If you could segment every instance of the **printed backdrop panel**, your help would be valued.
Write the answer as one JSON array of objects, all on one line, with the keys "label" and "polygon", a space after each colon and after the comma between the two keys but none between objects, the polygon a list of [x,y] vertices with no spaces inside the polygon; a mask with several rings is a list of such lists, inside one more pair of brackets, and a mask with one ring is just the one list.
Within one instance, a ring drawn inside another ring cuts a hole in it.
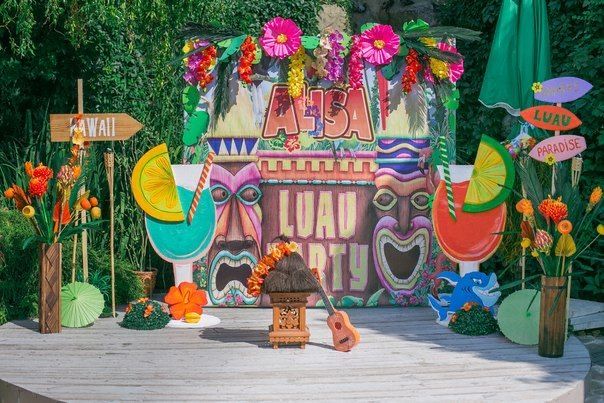
[{"label": "printed backdrop panel", "polygon": [[[217,122],[208,138],[208,146],[217,154],[210,178],[210,187],[216,207],[217,230],[207,257],[195,265],[194,279],[209,292],[211,304],[228,306],[265,304],[267,298],[247,295],[246,280],[254,266],[276,237],[284,235],[301,244],[301,253],[309,265],[319,269],[327,292],[339,306],[373,306],[378,304],[425,305],[436,273],[450,268],[450,263],[440,252],[434,239],[429,213],[429,203],[438,181],[437,173],[425,162],[430,153],[431,133],[430,123],[436,107],[432,90],[418,87],[407,97],[400,90],[401,74],[387,80],[372,68],[365,69],[365,87],[356,90],[334,87],[328,82],[312,86],[306,85],[302,96],[296,99],[289,98],[286,84],[279,82],[277,66],[269,64],[261,80],[245,87],[237,80],[229,80],[227,95],[231,106]],[[217,88],[209,86],[197,109],[214,113],[208,106],[214,104]],[[316,296],[309,304],[321,303]]]}]

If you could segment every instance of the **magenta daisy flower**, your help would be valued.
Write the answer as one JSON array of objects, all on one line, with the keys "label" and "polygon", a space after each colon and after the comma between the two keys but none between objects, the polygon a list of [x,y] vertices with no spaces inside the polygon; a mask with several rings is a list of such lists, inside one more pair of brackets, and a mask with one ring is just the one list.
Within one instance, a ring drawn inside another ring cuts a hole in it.
[{"label": "magenta daisy flower", "polygon": [[295,22],[290,19],[285,19],[281,17],[275,17],[264,25],[263,30],[263,35],[258,39],[265,53],[272,57],[276,57],[282,59],[291,56],[298,50],[301,45],[301,40],[302,32]]},{"label": "magenta daisy flower", "polygon": [[363,32],[360,37],[361,52],[365,60],[375,65],[381,65],[390,63],[393,57],[398,51],[400,42],[400,38],[393,30],[391,26],[387,25],[378,24]]},{"label": "magenta daisy flower", "polygon": [[[449,79],[452,83],[456,83],[460,79],[464,72],[464,67],[463,60],[462,58],[459,62],[455,63],[449,63],[449,68],[448,73]],[[458,54],[457,49],[447,43],[439,42],[437,46],[440,50]]]}]

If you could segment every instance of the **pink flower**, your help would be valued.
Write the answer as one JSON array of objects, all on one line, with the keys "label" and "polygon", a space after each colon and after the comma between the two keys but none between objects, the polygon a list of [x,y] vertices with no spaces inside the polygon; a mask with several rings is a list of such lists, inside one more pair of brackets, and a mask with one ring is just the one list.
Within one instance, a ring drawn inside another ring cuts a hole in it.
[{"label": "pink flower", "polygon": [[360,37],[360,44],[363,57],[369,62],[376,65],[381,65],[390,63],[393,57],[398,51],[400,40],[399,36],[395,34],[391,26],[378,24],[373,27],[363,32]]},{"label": "pink flower", "polygon": [[[452,83],[456,83],[460,79],[464,72],[463,58],[457,63],[449,63],[449,69],[448,73],[449,79]],[[437,44],[437,48],[443,51],[459,54],[456,48],[446,43],[440,42]]]},{"label": "pink flower", "polygon": [[349,84],[353,90],[362,87],[363,71],[364,66],[363,65],[362,54],[360,42],[360,38],[357,34],[352,37],[352,43],[350,52],[350,56],[348,70],[348,74]]},{"label": "pink flower", "polygon": [[291,56],[298,50],[301,45],[301,40],[302,30],[290,19],[285,19],[281,17],[275,17],[264,25],[262,30],[263,34],[259,41],[263,48],[266,54],[272,57],[276,57],[282,59]]}]

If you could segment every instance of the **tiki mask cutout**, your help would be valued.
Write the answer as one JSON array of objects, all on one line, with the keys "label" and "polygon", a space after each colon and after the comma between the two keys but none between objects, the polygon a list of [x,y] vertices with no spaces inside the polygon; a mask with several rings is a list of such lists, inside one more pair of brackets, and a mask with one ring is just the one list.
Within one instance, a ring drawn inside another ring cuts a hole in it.
[{"label": "tiki mask cutout", "polygon": [[249,305],[258,303],[258,298],[247,294],[246,280],[260,257],[261,227],[262,216],[259,204],[262,194],[259,188],[260,176],[257,166],[253,163],[243,165],[239,163],[226,163],[222,165],[215,165],[211,173],[210,182],[212,196],[216,206],[217,225],[215,237],[208,255],[208,261],[210,265],[208,280],[208,293],[213,304],[220,305]]}]

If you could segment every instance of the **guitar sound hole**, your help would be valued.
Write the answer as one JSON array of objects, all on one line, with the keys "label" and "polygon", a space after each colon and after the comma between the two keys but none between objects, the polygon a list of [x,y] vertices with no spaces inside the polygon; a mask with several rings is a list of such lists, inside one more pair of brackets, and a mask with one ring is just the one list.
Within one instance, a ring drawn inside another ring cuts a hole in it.
[{"label": "guitar sound hole", "polygon": [[338,330],[340,330],[342,328],[342,324],[339,322],[335,322],[334,327]]}]

